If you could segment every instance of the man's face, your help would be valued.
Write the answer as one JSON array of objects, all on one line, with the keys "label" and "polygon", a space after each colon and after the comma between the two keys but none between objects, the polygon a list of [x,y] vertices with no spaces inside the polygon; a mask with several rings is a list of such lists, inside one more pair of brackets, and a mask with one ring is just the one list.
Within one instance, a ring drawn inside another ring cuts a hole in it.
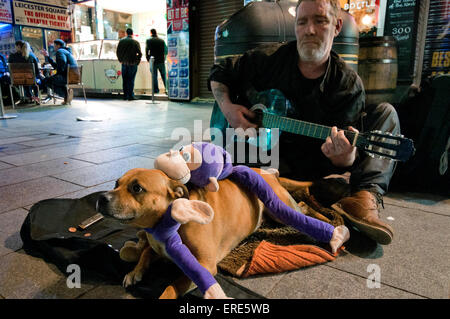
[{"label": "man's face", "polygon": [[303,1],[297,9],[295,33],[297,41],[297,49],[301,60],[305,62],[313,62],[320,63],[326,61],[329,55],[332,45],[334,37],[339,33],[343,22],[339,19],[338,20],[332,15],[331,6],[327,1]]},{"label": "man's face", "polygon": [[54,45],[55,51],[59,50],[61,47],[61,45],[56,43],[54,43]]}]

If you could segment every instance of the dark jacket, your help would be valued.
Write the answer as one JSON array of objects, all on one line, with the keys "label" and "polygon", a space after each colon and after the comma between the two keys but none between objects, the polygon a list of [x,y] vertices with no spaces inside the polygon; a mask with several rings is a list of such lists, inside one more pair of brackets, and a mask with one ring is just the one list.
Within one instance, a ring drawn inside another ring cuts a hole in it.
[{"label": "dark jacket", "polygon": [[2,78],[4,74],[4,73],[9,72],[9,71],[6,59],[4,55],[0,54],[0,78]]},{"label": "dark jacket", "polygon": [[155,64],[157,64],[164,63],[168,50],[167,46],[163,39],[162,39],[158,37],[152,37],[146,40],[146,48],[145,52],[147,61],[149,61],[151,56],[155,56]]},{"label": "dark jacket", "polygon": [[37,57],[35,56],[33,52],[30,52],[29,55],[28,59],[27,59],[18,52],[15,52],[10,55],[8,59],[8,63],[33,63],[34,67],[35,73],[36,78],[40,78],[39,61]]},{"label": "dark jacket", "polygon": [[330,126],[335,125],[339,127],[343,127],[356,124],[364,107],[365,99],[365,94],[361,78],[332,50],[325,75],[314,88],[306,91],[302,89],[303,79],[297,65],[299,59],[295,41],[282,45],[278,45],[261,50],[252,50],[246,53],[238,59],[227,58],[223,63],[214,65],[211,70],[208,82],[209,87],[211,80],[223,83],[228,86],[235,100],[245,101],[247,92],[252,89],[262,91],[275,88],[280,90],[291,103],[293,107],[289,111],[288,116],[294,118]]},{"label": "dark jacket", "polygon": [[62,75],[66,79],[67,75],[68,66],[77,66],[77,63],[71,52],[72,51],[68,48],[64,47],[57,50],[55,55],[56,63],[50,56],[46,57],[46,61],[50,63],[57,71],[57,75]]},{"label": "dark jacket", "polygon": [[116,54],[119,62],[124,64],[133,65],[139,64],[142,56],[142,54],[139,42],[135,40],[130,36],[128,36],[120,40],[116,50]]},{"label": "dark jacket", "polygon": [[[279,44],[249,51],[237,59],[227,58],[221,64],[217,64],[212,67],[208,83],[209,88],[211,80],[227,85],[233,102],[250,107],[249,98],[252,91],[264,91],[270,89],[279,89],[291,103],[291,107],[287,111],[287,117],[324,125],[345,128],[350,125],[360,130],[359,123],[365,107],[365,94],[361,78],[332,50],[325,74],[321,78],[314,80],[305,80],[298,67],[298,54],[295,40],[286,44]],[[283,132],[280,138],[280,158],[292,157],[293,161],[301,157],[308,157],[318,170],[320,164],[326,171],[331,165],[319,148],[324,141]]]}]

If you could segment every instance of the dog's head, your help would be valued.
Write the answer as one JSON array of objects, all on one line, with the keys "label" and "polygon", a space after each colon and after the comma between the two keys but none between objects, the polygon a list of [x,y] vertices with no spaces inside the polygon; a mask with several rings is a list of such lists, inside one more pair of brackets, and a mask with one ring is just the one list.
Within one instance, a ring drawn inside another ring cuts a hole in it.
[{"label": "dog's head", "polygon": [[152,227],[158,222],[169,206],[175,200],[181,198],[189,198],[188,190],[185,185],[171,179],[160,170],[136,168],[129,171],[120,178],[117,181],[114,189],[103,194],[99,198],[97,202],[97,211],[102,213],[127,222],[134,226],[143,228]]}]

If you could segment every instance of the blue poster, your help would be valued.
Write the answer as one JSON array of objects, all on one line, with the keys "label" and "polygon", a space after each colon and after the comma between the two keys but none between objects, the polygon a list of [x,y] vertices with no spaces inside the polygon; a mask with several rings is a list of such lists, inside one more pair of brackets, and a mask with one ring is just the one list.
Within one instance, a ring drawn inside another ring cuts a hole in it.
[{"label": "blue poster", "polygon": [[190,100],[190,91],[189,52],[189,16],[188,12],[189,2],[188,0],[167,0],[167,19],[168,63],[169,90],[168,95],[169,99],[175,99]]}]

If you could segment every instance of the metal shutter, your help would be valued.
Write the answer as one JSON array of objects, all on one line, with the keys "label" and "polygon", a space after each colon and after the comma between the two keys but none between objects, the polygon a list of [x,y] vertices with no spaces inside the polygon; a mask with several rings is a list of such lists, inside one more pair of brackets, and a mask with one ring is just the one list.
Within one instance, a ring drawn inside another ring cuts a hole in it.
[{"label": "metal shutter", "polygon": [[205,98],[213,97],[212,92],[208,91],[207,86],[207,79],[211,68],[214,62],[214,40],[215,30],[218,25],[238,10],[243,7],[244,1],[242,0],[200,0],[198,3],[199,29],[199,45],[198,49],[199,63],[199,73],[197,78],[199,89],[199,96]]}]

